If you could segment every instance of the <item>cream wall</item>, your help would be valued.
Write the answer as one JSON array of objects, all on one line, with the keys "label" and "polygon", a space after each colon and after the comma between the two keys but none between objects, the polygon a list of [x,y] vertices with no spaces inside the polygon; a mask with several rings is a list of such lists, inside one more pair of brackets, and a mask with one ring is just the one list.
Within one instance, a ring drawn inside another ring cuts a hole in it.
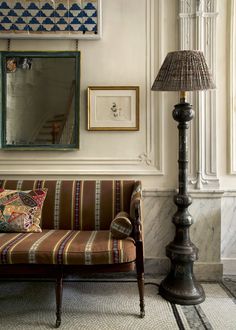
[{"label": "cream wall", "polygon": [[[100,178],[129,177],[141,179],[145,188],[144,207],[144,227],[146,242],[145,246],[148,270],[166,271],[165,245],[173,238],[174,229],[171,220],[175,207],[172,201],[173,191],[177,186],[177,129],[171,113],[174,104],[178,103],[178,95],[174,93],[158,93],[149,91],[159,67],[167,52],[178,49],[181,37],[179,27],[179,5],[182,1],[174,0],[102,0],[103,38],[96,41],[79,41],[79,49],[82,55],[81,70],[80,150],[67,152],[14,152],[0,151],[0,175],[10,177],[14,175],[21,177],[42,175],[48,177],[56,175],[60,177]],[[207,270],[210,278],[218,278],[222,272],[221,257],[236,265],[236,228],[232,223],[235,215],[234,211],[226,212],[229,206],[233,208],[236,194],[236,176],[228,173],[229,158],[228,131],[229,106],[228,93],[229,73],[228,62],[230,41],[229,36],[230,0],[206,1],[210,5],[217,5],[216,29],[210,37],[214,41],[213,48],[215,59],[217,89],[215,93],[216,137],[210,141],[216,148],[215,164],[211,164],[213,158],[209,157],[209,166],[216,167],[216,176],[220,186],[212,188],[204,185],[203,189],[191,191],[195,199],[190,209],[196,222],[191,229],[194,243],[200,247],[199,262],[196,266],[199,277],[203,277]],[[90,85],[140,85],[140,132],[90,132],[86,130],[86,88]],[[11,40],[11,50],[75,50],[75,42],[66,40],[48,41]],[[195,130],[192,128],[191,143],[193,155],[195,152]],[[6,51],[7,44],[5,40],[0,40],[0,48]],[[191,174],[196,175],[197,168],[190,161]],[[227,234],[229,226],[231,232],[230,239]],[[203,129],[210,131],[206,124]],[[190,1],[194,7],[196,1]]]},{"label": "cream wall", "polygon": [[[69,152],[10,152],[1,152],[1,158],[0,169],[2,173],[11,174],[30,174],[34,175],[43,174],[48,175],[56,173],[60,175],[108,175],[137,175],[143,178],[144,186],[153,188],[166,187],[170,188],[176,186],[176,165],[172,166],[176,161],[176,132],[175,125],[171,119],[171,112],[163,109],[171,109],[177,99],[175,95],[169,95],[167,101],[163,96],[163,105],[160,109],[155,101],[159,97],[150,91],[151,84],[157,71],[159,63],[168,49],[175,49],[177,45],[176,37],[162,39],[163,47],[160,53],[158,28],[160,24],[167,35],[177,36],[177,25],[175,1],[169,1],[169,7],[164,3],[161,16],[155,1],[139,1],[139,6],[135,0],[128,1],[111,1],[103,0],[103,38],[98,41],[79,41],[79,48],[82,57],[81,66],[80,150]],[[134,132],[87,132],[86,127],[86,88],[90,85],[140,85],[140,131]],[[75,41],[12,40],[11,45],[11,50],[75,50]],[[0,44],[1,49],[6,49],[7,43],[1,39]],[[175,147],[171,152],[163,153],[170,148],[168,141]],[[164,169],[168,175],[163,176]],[[160,60],[158,55],[163,55]],[[168,20],[163,18],[168,16]]]}]

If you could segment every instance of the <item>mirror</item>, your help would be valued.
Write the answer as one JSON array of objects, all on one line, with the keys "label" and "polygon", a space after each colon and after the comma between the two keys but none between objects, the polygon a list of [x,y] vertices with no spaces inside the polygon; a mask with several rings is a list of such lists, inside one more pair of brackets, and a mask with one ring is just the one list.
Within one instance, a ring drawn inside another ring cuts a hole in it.
[{"label": "mirror", "polygon": [[1,52],[2,98],[2,148],[11,149],[56,149],[70,149],[79,147],[79,108],[80,74],[80,52]]}]

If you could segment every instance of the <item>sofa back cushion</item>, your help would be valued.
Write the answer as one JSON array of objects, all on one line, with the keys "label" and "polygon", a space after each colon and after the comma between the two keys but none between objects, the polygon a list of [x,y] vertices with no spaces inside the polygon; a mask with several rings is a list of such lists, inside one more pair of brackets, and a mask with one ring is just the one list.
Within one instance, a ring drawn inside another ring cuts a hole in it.
[{"label": "sofa back cushion", "polygon": [[121,211],[130,212],[130,201],[135,181],[113,181],[103,180],[105,181],[85,180],[56,180],[0,180],[0,188],[22,190],[27,190],[44,188],[48,188],[48,192],[44,204],[42,212],[41,225],[41,229],[60,229],[83,230],[109,230],[111,222],[117,213]]}]

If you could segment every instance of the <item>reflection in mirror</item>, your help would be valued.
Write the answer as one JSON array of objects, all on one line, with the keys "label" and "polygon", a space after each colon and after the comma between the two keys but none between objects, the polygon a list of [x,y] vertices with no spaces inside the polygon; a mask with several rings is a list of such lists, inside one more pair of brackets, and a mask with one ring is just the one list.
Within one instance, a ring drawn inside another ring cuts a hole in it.
[{"label": "reflection in mirror", "polygon": [[78,133],[79,65],[79,53],[36,53],[3,52],[2,57],[3,89],[5,96],[3,100],[3,147],[16,148],[20,147],[37,149],[69,148],[74,148],[78,147]]}]

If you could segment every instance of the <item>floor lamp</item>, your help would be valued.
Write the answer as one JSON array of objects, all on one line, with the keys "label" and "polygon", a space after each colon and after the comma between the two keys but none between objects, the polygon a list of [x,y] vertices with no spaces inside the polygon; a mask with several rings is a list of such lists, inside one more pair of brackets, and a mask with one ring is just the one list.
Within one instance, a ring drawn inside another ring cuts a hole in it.
[{"label": "floor lamp", "polygon": [[179,158],[178,162],[179,168],[179,187],[178,192],[174,198],[174,202],[177,206],[177,210],[173,217],[173,222],[176,228],[174,240],[166,247],[166,254],[171,262],[171,269],[165,279],[161,282],[159,291],[162,297],[173,303],[185,305],[200,304],[205,298],[205,294],[202,287],[196,280],[193,273],[193,264],[198,258],[198,250],[194,244],[190,241],[189,228],[193,222],[192,216],[189,214],[188,208],[192,201],[190,196],[187,191],[188,160],[187,153],[188,149],[187,142],[187,136],[188,122],[192,120],[194,116],[194,111],[191,105],[185,101],[186,91],[205,90],[216,88],[208,69],[203,53],[195,50],[182,50],[168,53],[152,86],[153,91],[180,91],[180,103],[175,106],[172,114],[175,121],[178,121],[179,139]]}]

